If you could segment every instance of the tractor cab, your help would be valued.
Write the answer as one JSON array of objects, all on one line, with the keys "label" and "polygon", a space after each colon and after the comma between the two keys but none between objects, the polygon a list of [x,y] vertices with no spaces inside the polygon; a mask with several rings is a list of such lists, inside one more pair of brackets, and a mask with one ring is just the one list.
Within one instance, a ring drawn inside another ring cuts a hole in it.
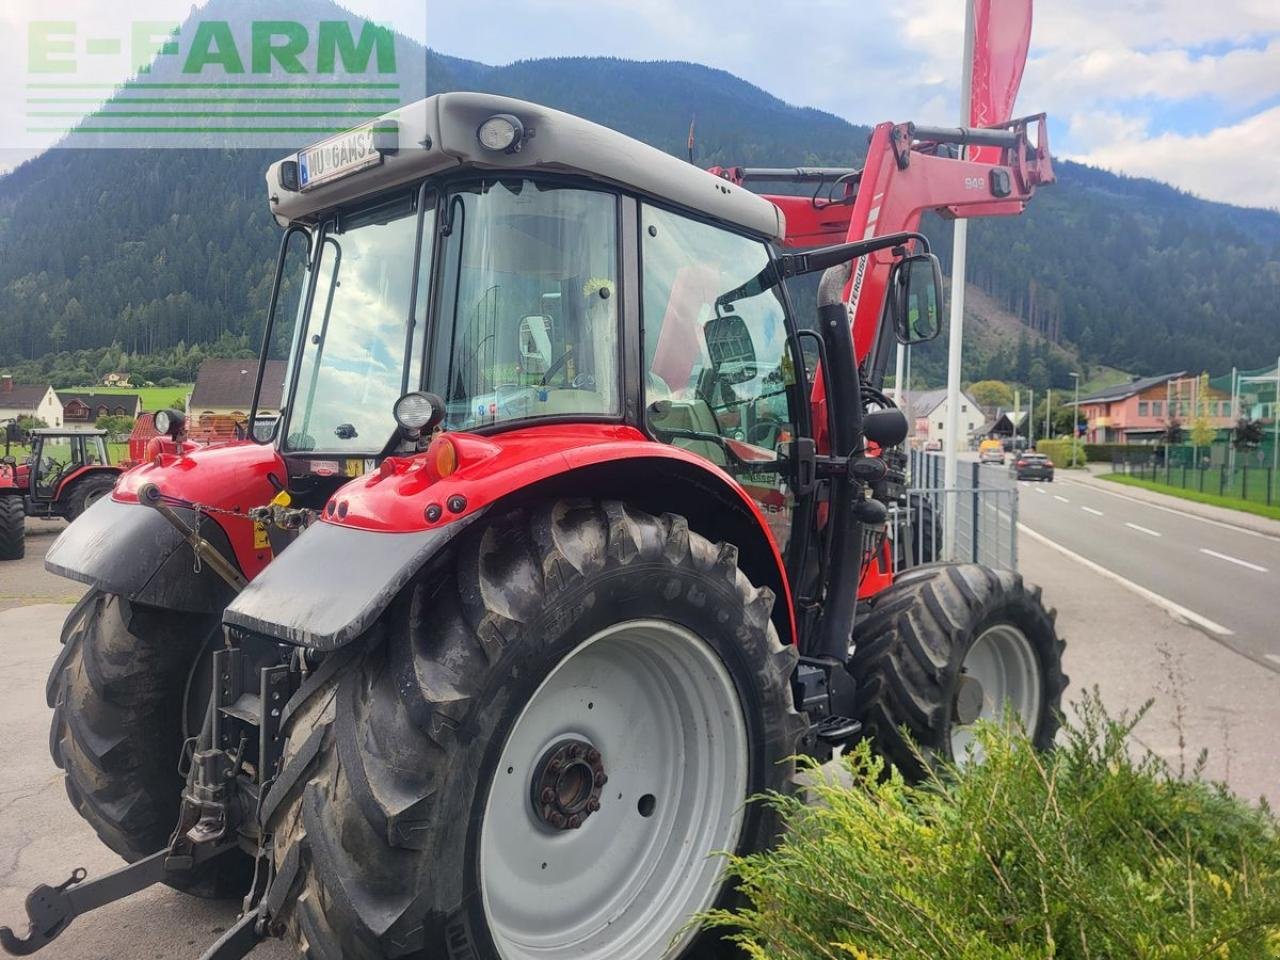
[{"label": "tractor cab", "polygon": [[41,429],[31,431],[31,438],[29,494],[35,500],[53,500],[65,482],[86,467],[98,467],[110,464],[105,441],[106,431],[83,431],[75,432]]},{"label": "tractor cab", "polygon": [[693,452],[751,482],[778,518],[789,496],[778,468],[778,451],[807,427],[807,403],[796,375],[796,326],[779,283],[766,283],[785,224],[773,204],[676,159],[585,121],[533,104],[474,94],[448,93],[283,159],[268,172],[273,210],[287,228],[266,339],[266,358],[288,354],[282,416],[269,437],[289,464],[291,492],[318,507],[343,480],[370,471],[386,457],[409,451],[393,412],[401,395],[426,390],[443,404],[438,430],[486,435],[565,424],[615,424]]}]

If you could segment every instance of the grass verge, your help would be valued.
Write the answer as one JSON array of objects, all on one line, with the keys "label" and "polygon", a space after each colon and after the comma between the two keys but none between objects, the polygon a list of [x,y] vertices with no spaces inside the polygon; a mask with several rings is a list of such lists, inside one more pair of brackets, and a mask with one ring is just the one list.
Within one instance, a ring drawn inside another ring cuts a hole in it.
[{"label": "grass verge", "polygon": [[1182,488],[1120,474],[1101,474],[1099,478],[1118,484],[1146,489],[1187,500],[1231,509],[1273,519],[1280,520],[1280,506],[1272,506],[1238,498],[1229,497]]},{"label": "grass verge", "polygon": [[842,759],[846,782],[812,769],[811,803],[780,795],[763,799],[779,812],[786,828],[778,847],[767,853],[729,860],[747,905],[708,915],[757,960],[1079,960],[1108,958],[1142,960],[1248,960],[1280,957],[1280,824],[1265,805],[1252,806],[1200,778],[1201,763],[1184,778],[1129,738],[1142,713],[1112,719],[1093,692],[1081,700],[1055,751],[1043,756],[1023,736],[989,724],[978,732],[985,759],[913,787],[863,744]]}]

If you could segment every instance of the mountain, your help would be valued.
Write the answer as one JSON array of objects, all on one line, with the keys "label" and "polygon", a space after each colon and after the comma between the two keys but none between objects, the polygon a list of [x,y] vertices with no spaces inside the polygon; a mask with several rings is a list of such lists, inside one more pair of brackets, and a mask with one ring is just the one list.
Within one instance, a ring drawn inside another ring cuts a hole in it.
[{"label": "mountain", "polygon": [[[1014,377],[1035,386],[1065,386],[1074,363],[1104,363],[1142,373],[1255,366],[1277,352],[1277,305],[1280,301],[1280,214],[1207,202],[1153,181],[1118,176],[1069,162],[1058,162],[1059,183],[1039,192],[1023,217],[974,221],[970,231],[971,336],[966,375]],[[268,213],[261,172],[284,151],[57,149],[0,178],[0,364],[49,372],[51,352],[118,346],[131,353],[155,353],[217,341],[242,349],[256,344],[266,306],[279,231]],[[868,130],[821,111],[793,106],[726,72],[684,62],[638,62],[590,57],[531,60],[495,67],[426,51],[399,37],[401,54],[421,58],[431,93],[470,88],[522,97],[580,114],[683,156],[690,122],[695,119],[697,164],[855,165],[862,157]],[[941,375],[943,347],[916,350],[915,369],[931,380]],[[951,227],[935,219],[925,226],[944,260],[949,252]],[[318,20],[336,8],[317,0],[303,0],[309,17]]]}]

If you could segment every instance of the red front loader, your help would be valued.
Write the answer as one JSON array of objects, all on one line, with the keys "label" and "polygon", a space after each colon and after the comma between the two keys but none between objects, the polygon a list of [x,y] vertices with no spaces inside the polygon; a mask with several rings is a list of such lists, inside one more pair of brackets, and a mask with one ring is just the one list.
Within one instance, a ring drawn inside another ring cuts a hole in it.
[{"label": "red front loader", "polygon": [[[192,892],[248,894],[246,914],[205,956],[240,957],[265,934],[288,937],[306,957],[677,958],[726,951],[687,921],[729,897],[719,852],[761,850],[775,833],[770,811],[746,798],[790,787],[797,752],[821,758],[864,736],[913,777],[922,771],[898,728],[906,727],[930,759],[966,761],[974,721],[1013,712],[1039,746],[1051,744],[1064,679],[1052,615],[1017,575],[968,565],[929,565],[893,576],[886,539],[887,505],[901,499],[904,417],[878,389],[889,344],[935,336],[943,308],[938,264],[916,226],[925,209],[953,216],[1015,214],[1052,172],[1041,120],[1036,144],[1023,120],[990,131],[877,126],[862,171],[702,171],[606,128],[533,104],[487,95],[446,93],[279,161],[267,172],[271,208],[285,230],[262,355],[290,345],[283,414],[251,440],[201,448],[182,440],[180,417],[163,414],[164,448],[76,522],[48,553],[49,568],[92,585],[68,621],[49,687],[53,750],[75,806],[132,865],[104,878],[34,891],[27,938],[0,931],[11,952],[37,950],[79,913],[159,880]],[[827,180],[821,199],[758,196],[742,186],[756,179]],[[821,270],[817,316],[795,316],[786,279]],[[963,141],[1001,147],[1001,163],[981,166],[952,156]]]}]

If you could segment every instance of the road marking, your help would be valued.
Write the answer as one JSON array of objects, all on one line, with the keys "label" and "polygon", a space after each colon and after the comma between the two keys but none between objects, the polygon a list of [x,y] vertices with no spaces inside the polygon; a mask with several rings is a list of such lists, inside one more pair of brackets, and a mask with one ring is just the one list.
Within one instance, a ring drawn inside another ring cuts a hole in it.
[{"label": "road marking", "polygon": [[1163,535],[1158,532],[1142,526],[1129,522],[1125,522],[1125,526],[1129,527],[1145,534],[1156,537],[1160,537]]},{"label": "road marking", "polygon": [[1089,488],[1103,494],[1132,502],[1143,506],[1173,514],[1181,518],[1210,524],[1243,534],[1275,541],[1280,540],[1276,535],[1256,530],[1235,524],[1194,514],[1104,488],[1102,483],[1089,483],[1063,477],[1065,482]]},{"label": "road marking", "polygon": [[1061,502],[1068,503],[1070,502],[1068,498],[1055,494],[1053,498]]},{"label": "road marking", "polygon": [[1082,506],[1081,509],[1097,516],[1104,516],[1104,513],[1102,511],[1086,506]]},{"label": "road marking", "polygon": [[1188,609],[1134,582],[1067,548],[1019,522],[1019,530],[1091,570],[1113,581],[1163,609],[1178,620],[1193,624],[1203,629],[1220,636],[1233,636],[1234,631]]},{"label": "road marking", "polygon": [[1042,495],[1046,493],[1044,489],[1040,487],[1036,487],[1035,492]]},{"label": "road marking", "polygon": [[1272,654],[1269,653],[1265,655],[1267,659],[1272,661],[1280,665],[1280,655]]},{"label": "road marking", "polygon": [[1205,548],[1199,548],[1201,553],[1259,572],[1264,573],[1268,572],[1268,569],[1262,566],[1224,554]]}]

